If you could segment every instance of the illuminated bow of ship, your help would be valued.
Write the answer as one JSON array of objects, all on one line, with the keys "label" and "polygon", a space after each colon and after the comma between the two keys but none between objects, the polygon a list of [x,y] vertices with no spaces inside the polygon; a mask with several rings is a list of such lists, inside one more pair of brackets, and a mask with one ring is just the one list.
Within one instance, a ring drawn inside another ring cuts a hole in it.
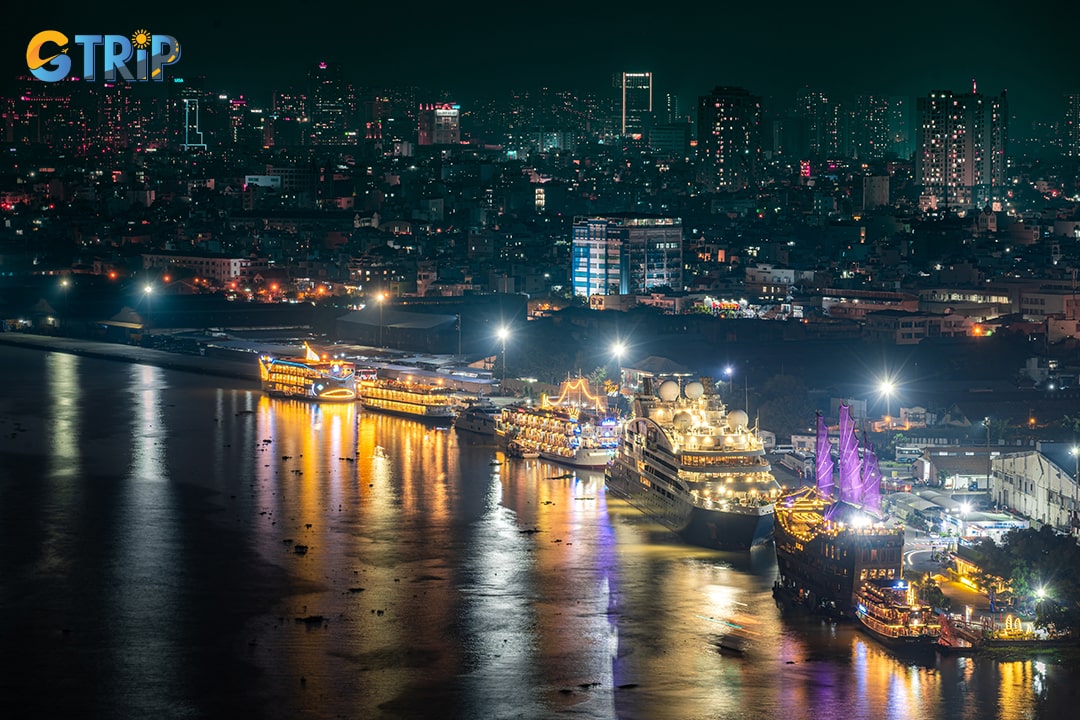
[{"label": "illuminated bow of ship", "polygon": [[727,411],[709,378],[687,383],[683,388],[676,379],[664,380],[654,392],[652,377],[644,379],[642,390],[635,399],[633,417],[624,426],[619,449],[606,474],[608,489],[672,530],[689,543],[720,549],[742,550],[765,543],[772,537],[774,504],[781,490],[773,474],[756,428],[749,427],[747,413],[741,410]]},{"label": "illuminated bow of ship", "polygon": [[350,402],[357,398],[357,380],[355,364],[341,359],[321,356],[306,344],[304,357],[279,358],[268,355],[259,356],[260,378],[263,389],[269,396],[321,401]]}]

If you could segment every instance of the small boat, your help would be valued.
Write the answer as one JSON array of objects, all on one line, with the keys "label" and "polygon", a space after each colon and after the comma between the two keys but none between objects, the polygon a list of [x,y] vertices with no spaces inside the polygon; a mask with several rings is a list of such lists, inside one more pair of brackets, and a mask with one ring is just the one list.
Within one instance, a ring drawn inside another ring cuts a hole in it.
[{"label": "small boat", "polygon": [[940,628],[939,618],[932,608],[917,603],[911,586],[903,580],[890,581],[865,581],[857,592],[855,614],[861,627],[881,643],[893,649],[909,648],[922,648],[933,649],[939,646]]}]

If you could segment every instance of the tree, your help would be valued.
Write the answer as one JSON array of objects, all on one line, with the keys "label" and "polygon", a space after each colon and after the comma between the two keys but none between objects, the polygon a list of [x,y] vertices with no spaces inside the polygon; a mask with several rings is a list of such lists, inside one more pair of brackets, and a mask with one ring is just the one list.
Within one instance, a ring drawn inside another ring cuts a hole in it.
[{"label": "tree", "polygon": [[806,388],[802,380],[793,375],[776,375],[765,384],[761,393],[762,400],[758,410],[762,426],[782,437],[787,437],[808,428],[813,418],[813,408],[809,401]]}]

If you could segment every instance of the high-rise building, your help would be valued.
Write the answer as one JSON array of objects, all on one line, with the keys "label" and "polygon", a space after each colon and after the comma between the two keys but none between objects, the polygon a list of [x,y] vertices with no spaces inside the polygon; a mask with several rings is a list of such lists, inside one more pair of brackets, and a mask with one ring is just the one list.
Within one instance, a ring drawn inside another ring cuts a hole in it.
[{"label": "high-rise building", "polygon": [[796,115],[803,120],[803,130],[805,134],[805,152],[814,157],[836,157],[840,152],[839,132],[839,123],[840,109],[838,104],[832,101],[821,91],[805,87],[796,94]]},{"label": "high-rise building", "polygon": [[653,101],[652,72],[623,72],[618,78],[618,87],[620,91],[620,103],[621,113],[620,118],[621,135],[640,139],[646,137],[652,121]]},{"label": "high-rise building", "polygon": [[869,95],[860,95],[855,99],[854,108],[850,115],[849,148],[850,156],[863,160],[876,160],[890,157],[909,158],[913,150],[910,114],[910,103],[906,98]]},{"label": "high-rise building", "polygon": [[436,103],[420,104],[418,116],[418,145],[451,145],[460,143],[460,105],[456,103],[444,103]]},{"label": "high-rise building", "polygon": [[936,91],[917,100],[918,122],[915,161],[915,182],[923,188],[919,207],[965,210],[987,206],[1002,200],[1005,192],[1007,125],[1007,104],[1005,91],[997,96],[985,96],[977,92],[973,82],[972,92],[959,94],[948,91]]},{"label": "high-rise building", "polygon": [[709,189],[736,191],[749,187],[756,178],[761,156],[761,97],[750,94],[746,89],[734,87],[716,87],[711,94],[699,97],[698,112],[698,153],[701,160],[701,180]]},{"label": "high-rise building", "polygon": [[204,89],[205,78],[199,77],[186,79],[177,77],[167,85],[169,93],[168,106],[169,141],[185,150],[205,150],[208,146],[208,134],[204,125],[204,116],[210,96]]},{"label": "high-rise building", "polygon": [[350,129],[349,90],[342,78],[341,64],[335,63],[319,62],[310,68],[308,74],[308,110],[310,119],[309,136],[313,145],[342,145],[355,140],[347,134]]},{"label": "high-rise building", "polygon": [[1074,92],[1066,95],[1066,114],[1063,128],[1064,132],[1064,154],[1069,157],[1080,157],[1080,92]]},{"label": "high-rise building", "polygon": [[601,217],[577,217],[573,223],[571,278],[574,294],[580,296],[627,294],[644,294],[658,287],[683,288],[683,246],[682,223],[680,218],[626,213],[617,213]]},{"label": "high-rise building", "polygon": [[291,91],[274,93],[271,114],[265,125],[265,145],[278,147],[306,145],[308,141],[307,132],[310,121],[308,112],[309,100],[305,94]]}]

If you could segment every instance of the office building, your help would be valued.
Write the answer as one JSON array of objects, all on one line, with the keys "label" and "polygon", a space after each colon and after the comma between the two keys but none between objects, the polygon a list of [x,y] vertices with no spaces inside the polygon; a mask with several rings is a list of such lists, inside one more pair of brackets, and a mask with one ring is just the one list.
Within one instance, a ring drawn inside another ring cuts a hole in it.
[{"label": "office building", "polygon": [[456,103],[445,103],[436,103],[420,104],[418,116],[418,144],[422,146],[437,145],[452,145],[460,143],[460,105]]},{"label": "office building", "polygon": [[620,101],[621,114],[620,119],[621,135],[640,139],[646,137],[652,120],[653,104],[653,97],[652,76],[651,72],[622,72],[618,79],[618,86],[621,92]]},{"label": "office building", "polygon": [[580,217],[575,219],[573,227],[571,273],[574,295],[587,297],[595,295],[641,295],[659,287],[669,287],[675,290],[683,290],[683,240],[681,219],[643,214],[617,213],[602,217]]}]

